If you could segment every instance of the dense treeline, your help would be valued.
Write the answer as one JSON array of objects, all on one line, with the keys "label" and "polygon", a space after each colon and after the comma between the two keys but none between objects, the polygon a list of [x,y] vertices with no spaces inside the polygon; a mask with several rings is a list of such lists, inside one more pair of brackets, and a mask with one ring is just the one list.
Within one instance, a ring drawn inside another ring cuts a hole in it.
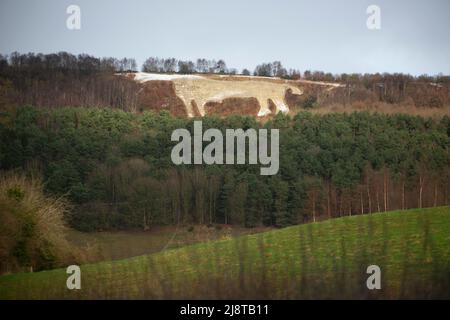
[{"label": "dense treeline", "polygon": [[274,176],[259,176],[259,165],[217,165],[175,166],[170,159],[171,150],[175,143],[170,141],[172,131],[177,128],[193,128],[193,119],[174,118],[166,113],[146,112],[140,115],[109,109],[69,108],[51,109],[24,107],[11,112],[4,112],[0,117],[0,169],[7,170],[21,168],[30,174],[42,174],[47,192],[56,195],[65,194],[74,204],[74,209],[69,218],[72,226],[82,230],[125,228],[150,228],[154,225],[185,223],[213,224],[217,223],[238,224],[250,227],[261,225],[282,226],[332,217],[406,208],[436,206],[450,204],[450,118],[444,117],[440,121],[404,115],[385,115],[364,113],[315,115],[308,113],[299,113],[293,118],[280,115],[262,125],[252,117],[203,118],[203,128],[280,128],[280,172]]},{"label": "dense treeline", "polygon": [[[186,74],[195,73],[218,74],[226,74],[233,75],[238,74],[250,76],[251,72],[245,67],[241,72],[234,68],[228,68],[226,62],[222,59],[219,60],[200,58],[195,61],[185,60],[187,61],[179,60],[172,58],[167,58],[149,57],[144,63],[142,67],[142,72],[171,73],[177,73]],[[275,77],[279,77],[287,79],[300,79],[302,76],[299,70],[284,68],[280,61],[273,61],[275,62],[259,64],[253,71],[253,76]]]},{"label": "dense treeline", "polygon": [[8,56],[0,55],[0,69],[2,73],[13,77],[18,72],[23,72],[27,78],[34,78],[38,77],[42,79],[54,76],[54,74],[47,74],[48,71],[60,72],[66,75],[76,76],[89,75],[95,74],[101,72],[127,72],[134,71],[138,68],[135,59],[131,58],[125,58],[119,59],[111,57],[98,58],[85,54],[76,55],[65,52],[54,53],[50,54],[35,53],[22,54],[15,52]]},{"label": "dense treeline", "polygon": [[[76,106],[103,107],[110,107],[133,112],[145,110],[146,106],[139,105],[139,85],[128,78],[114,76],[118,72],[133,72],[137,70],[137,65],[134,59],[97,58],[86,54],[75,55],[65,52],[54,54],[24,54],[14,53],[8,56],[0,55],[0,107],[7,105],[30,105],[46,107]],[[311,102],[306,105],[310,107],[350,106],[352,110],[369,109],[379,104],[396,105],[404,107],[439,108],[450,106],[450,76],[414,76],[402,74],[334,74],[307,70],[302,73],[298,70],[285,68],[279,61],[257,65],[252,75],[258,76],[277,77],[296,80],[300,79],[330,82],[338,82],[345,85],[331,94],[315,86],[302,85]],[[236,69],[228,68],[224,60],[210,60],[202,58],[192,61],[151,57],[144,62],[142,70],[147,72],[180,73],[239,74]],[[247,68],[239,72],[244,75],[252,74]],[[302,102],[299,107],[304,107]]]},{"label": "dense treeline", "polygon": [[[423,108],[441,108],[450,105],[450,77],[446,76],[440,76],[432,77],[424,75],[418,77],[402,74],[342,74],[335,77],[335,81],[345,84],[345,90],[342,90],[340,100],[333,96],[334,103],[338,103],[347,104],[358,101],[363,103],[380,102],[391,104],[402,104],[408,106],[413,106]],[[307,78],[314,80],[321,80],[329,81],[328,75],[318,72],[311,73]],[[324,79],[319,75],[323,74]],[[324,101],[321,103],[328,103]]]},{"label": "dense treeline", "polygon": [[112,107],[134,112],[137,108],[137,93],[140,87],[131,80],[114,76],[115,72],[127,72],[137,70],[135,59],[98,58],[85,54],[75,55],[65,52],[60,52],[56,54],[25,54],[13,53],[8,56],[0,56],[0,107],[14,104],[19,105],[31,104],[37,106],[55,107],[68,106]]},{"label": "dense treeline", "polygon": [[149,57],[144,63],[142,67],[142,72],[161,73],[179,73],[183,74],[198,73],[208,73],[231,74],[236,74],[238,70],[234,69],[228,69],[224,60],[220,59],[219,61],[200,58],[195,61],[197,62],[178,60],[174,58],[167,58]]}]

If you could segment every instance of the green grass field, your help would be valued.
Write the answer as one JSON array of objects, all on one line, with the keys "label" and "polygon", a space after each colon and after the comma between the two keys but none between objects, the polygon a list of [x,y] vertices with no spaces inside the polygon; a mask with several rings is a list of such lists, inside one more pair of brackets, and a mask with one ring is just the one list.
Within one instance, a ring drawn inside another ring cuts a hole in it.
[{"label": "green grass field", "polygon": [[[81,277],[82,289],[70,291],[66,287],[67,275],[63,269],[32,273],[8,275],[0,277],[0,299],[103,299],[206,298],[233,299],[248,298],[277,299],[324,298],[360,299],[427,298],[450,298],[450,207],[428,208],[340,218],[317,223],[302,225],[224,240],[206,242],[127,259],[83,265]],[[382,274],[382,290],[368,290],[366,286],[366,267],[373,264],[380,266]]]},{"label": "green grass field", "polygon": [[273,229],[268,227],[248,228],[236,226],[218,225],[209,227],[204,225],[191,226],[187,225],[183,226],[173,226],[155,227],[148,231],[120,231],[98,232],[87,233],[74,230],[70,231],[67,238],[72,244],[83,249],[88,249],[91,254],[88,261],[93,262],[116,260],[159,252],[164,250],[177,248],[198,243],[219,240],[231,239],[239,236],[257,233],[267,231]]}]

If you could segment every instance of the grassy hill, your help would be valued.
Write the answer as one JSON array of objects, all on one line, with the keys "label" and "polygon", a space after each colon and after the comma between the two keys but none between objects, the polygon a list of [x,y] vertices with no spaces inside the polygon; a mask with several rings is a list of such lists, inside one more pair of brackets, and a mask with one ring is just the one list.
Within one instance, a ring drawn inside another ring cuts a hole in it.
[{"label": "grassy hill", "polygon": [[245,235],[253,234],[271,230],[275,228],[269,227],[262,227],[248,228],[241,226],[221,225],[217,224],[208,226],[202,225],[164,226],[156,226],[148,231],[131,230],[115,231],[89,232],[82,232],[71,229],[67,237],[70,243],[90,254],[87,258],[89,263],[94,263],[102,261],[117,260],[156,253],[165,250],[178,248],[190,245],[218,240],[226,240]]},{"label": "grassy hill", "polygon": [[[28,299],[151,298],[292,298],[450,298],[450,207],[428,208],[339,218],[317,223],[297,226],[227,240],[207,242],[153,254],[127,259],[81,266],[82,290],[68,291],[65,284],[67,276],[64,269],[34,273],[9,275],[0,277],[0,299]],[[382,274],[382,289],[370,291],[366,286],[366,267],[373,264],[380,266]]]}]

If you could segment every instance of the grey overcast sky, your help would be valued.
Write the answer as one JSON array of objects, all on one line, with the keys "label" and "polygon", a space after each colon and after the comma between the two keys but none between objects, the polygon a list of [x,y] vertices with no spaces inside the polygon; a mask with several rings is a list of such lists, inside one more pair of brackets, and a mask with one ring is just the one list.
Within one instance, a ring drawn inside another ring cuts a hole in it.
[{"label": "grey overcast sky", "polygon": [[[401,72],[413,74],[450,74],[450,0],[232,0],[123,0],[0,0],[0,53],[7,54],[16,51],[21,53],[34,52],[48,53],[62,51],[91,54],[97,56],[134,57],[140,65],[148,56],[170,57],[193,60],[200,57],[212,59],[224,59],[229,67],[253,69],[258,63],[280,60],[285,67],[306,70],[321,70],[334,73],[349,72]],[[366,26],[366,9],[371,3],[381,7],[381,30],[369,30]],[[71,3],[81,7],[81,30],[70,30],[66,28],[67,8]]]}]

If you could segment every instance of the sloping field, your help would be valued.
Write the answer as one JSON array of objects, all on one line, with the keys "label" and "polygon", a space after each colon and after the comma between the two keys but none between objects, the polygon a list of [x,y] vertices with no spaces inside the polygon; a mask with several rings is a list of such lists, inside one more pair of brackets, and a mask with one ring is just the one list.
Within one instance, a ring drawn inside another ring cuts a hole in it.
[{"label": "sloping field", "polygon": [[[66,275],[63,269],[35,273],[0,276],[0,299],[30,299],[147,298],[315,298],[450,298],[450,207],[429,208],[347,217],[241,237],[233,240],[214,241],[129,259],[82,266],[81,282],[82,289],[74,292],[66,289]],[[381,268],[381,290],[368,290],[366,286],[366,267],[374,264]]]},{"label": "sloping field", "polygon": [[252,98],[256,99],[259,105],[259,110],[255,111],[257,117],[262,117],[275,114],[279,112],[285,113],[289,112],[289,107],[285,97],[288,90],[294,95],[303,95],[302,84],[322,86],[324,90],[331,90],[340,86],[339,84],[307,81],[299,81],[285,80],[278,78],[257,77],[247,76],[202,75],[156,74],[140,72],[129,76],[134,78],[134,80],[147,85],[151,85],[155,81],[171,81],[174,85],[176,96],[182,100],[186,108],[186,112],[189,117],[193,117],[198,115],[203,116],[207,114],[205,106],[209,103],[222,103],[225,99],[236,98]]}]

